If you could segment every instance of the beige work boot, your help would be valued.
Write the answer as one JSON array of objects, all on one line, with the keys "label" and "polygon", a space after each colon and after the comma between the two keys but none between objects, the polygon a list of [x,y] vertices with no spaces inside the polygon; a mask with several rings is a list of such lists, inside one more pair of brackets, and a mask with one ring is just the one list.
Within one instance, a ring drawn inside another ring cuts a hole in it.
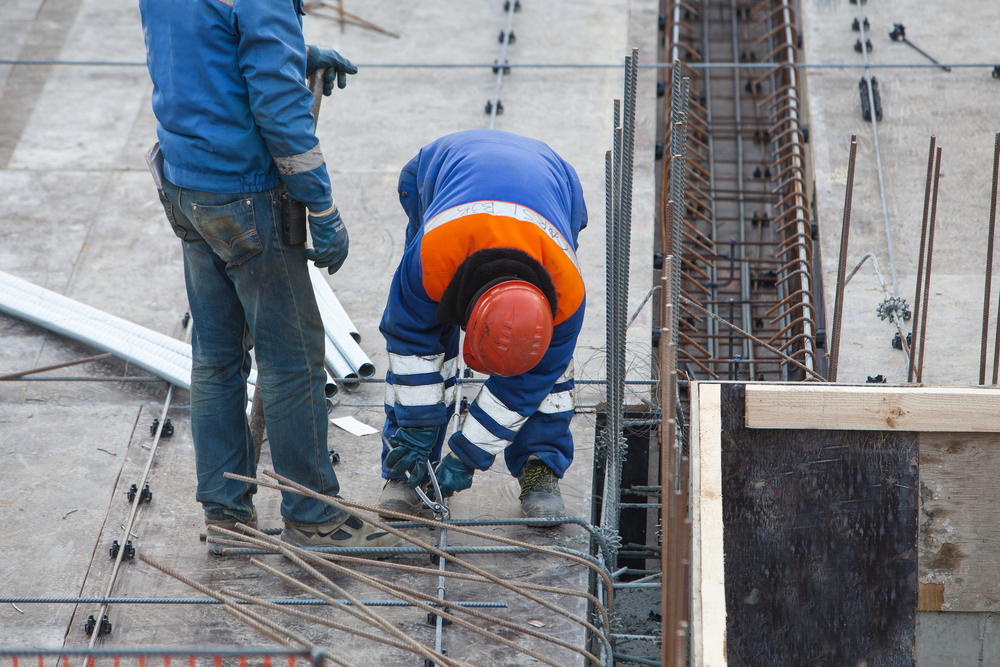
[{"label": "beige work boot", "polygon": [[[212,510],[205,513],[205,526],[215,526],[239,532],[236,527],[236,523],[243,523],[252,528],[256,529],[258,525],[258,515],[254,507],[250,519],[245,521],[234,517],[220,510]],[[209,553],[217,555],[222,555],[222,549],[227,548],[225,545],[218,544],[206,540]],[[226,537],[215,533],[207,533],[207,538],[226,539]]]},{"label": "beige work boot", "polygon": [[[406,479],[391,479],[386,481],[378,501],[378,508],[429,518],[434,515],[431,510],[424,505],[416,490],[409,487]],[[397,517],[381,515],[384,520],[401,520]]]},{"label": "beige work boot", "polygon": [[[522,511],[525,518],[548,518],[557,519],[566,517],[564,502],[559,488],[558,479],[549,467],[532,455],[522,467],[518,474],[517,478],[521,488],[519,499],[522,505]],[[541,526],[556,526],[558,522],[544,524],[535,524]]]},{"label": "beige work boot", "polygon": [[[281,540],[290,544],[303,547],[364,547],[369,548],[398,546],[402,540],[393,534],[383,531],[354,515],[348,515],[347,519],[324,525],[296,525],[286,521],[281,536]],[[387,557],[392,554],[372,556],[375,557]],[[363,554],[358,555],[362,557],[368,557]]]}]

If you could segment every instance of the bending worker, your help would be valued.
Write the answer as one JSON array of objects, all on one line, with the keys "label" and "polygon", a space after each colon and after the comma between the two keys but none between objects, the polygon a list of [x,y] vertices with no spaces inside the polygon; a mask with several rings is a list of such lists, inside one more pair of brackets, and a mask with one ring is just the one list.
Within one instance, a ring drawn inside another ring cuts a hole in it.
[{"label": "bending worker", "polygon": [[[256,476],[255,451],[245,412],[251,347],[256,346],[258,382],[275,471],[323,494],[336,495],[340,488],[328,454],[324,360],[324,331],[307,270],[307,258],[334,274],[348,256],[348,234],[332,196],[329,178],[310,112],[313,96],[304,83],[308,72],[326,67],[325,92],[329,96],[336,79],[342,89],[355,66],[332,50],[304,45],[300,0],[139,0],[149,72],[154,85],[152,101],[159,143],[148,155],[168,222],[182,242],[186,284],[193,325],[190,405],[197,474],[196,498],[204,507],[206,524],[233,528],[237,521],[256,526],[255,486],[223,477],[225,472]],[[284,541],[310,546],[392,546],[398,539],[318,500],[285,492],[281,506]],[[281,240],[284,214],[305,204],[314,248]]]},{"label": "bending worker", "polygon": [[[544,143],[500,131],[474,130],[450,134],[424,147],[402,170],[398,186],[400,201],[409,218],[404,254],[393,278],[380,329],[386,338],[389,361],[383,442],[383,476],[386,480],[380,499],[380,508],[418,514],[422,504],[414,488],[427,480],[427,461],[438,462],[434,470],[445,497],[471,487],[475,470],[488,470],[500,453],[520,484],[523,515],[530,518],[556,518],[566,516],[558,482],[572,461],[573,355],[584,314],[585,290],[575,252],[578,233],[586,226],[587,216],[579,179],[574,169]],[[440,458],[446,427],[454,411],[460,328],[466,332],[461,357],[467,367],[489,377],[470,406],[463,427],[448,439],[449,454]]]}]

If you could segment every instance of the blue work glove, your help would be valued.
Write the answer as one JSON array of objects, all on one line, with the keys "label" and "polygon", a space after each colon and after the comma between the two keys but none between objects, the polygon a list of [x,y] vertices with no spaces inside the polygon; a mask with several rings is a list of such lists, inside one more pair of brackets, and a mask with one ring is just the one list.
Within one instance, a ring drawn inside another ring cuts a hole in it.
[{"label": "blue work glove", "polygon": [[332,93],[334,81],[336,78],[338,87],[343,90],[346,86],[346,75],[353,75],[357,73],[357,68],[348,60],[335,51],[327,47],[321,47],[310,45],[307,48],[307,76],[317,69],[325,69],[324,78],[324,95],[328,97]]},{"label": "blue work glove", "polygon": [[451,496],[456,492],[467,489],[471,487],[475,470],[469,467],[452,453],[448,453],[436,466],[434,470],[442,496],[446,498]]},{"label": "blue work glove", "polygon": [[304,256],[308,259],[313,261],[318,268],[327,268],[330,275],[336,273],[341,267],[348,256],[349,246],[349,236],[338,209],[334,208],[332,212],[322,216],[315,216],[310,214],[308,219],[314,247],[305,250]]},{"label": "blue work glove", "polygon": [[438,427],[419,428],[411,427],[398,428],[396,433],[388,440],[392,449],[386,456],[385,462],[390,474],[394,478],[402,478],[407,470],[413,468],[407,485],[411,488],[416,488],[426,477],[428,470],[428,458],[437,438],[438,432]]}]

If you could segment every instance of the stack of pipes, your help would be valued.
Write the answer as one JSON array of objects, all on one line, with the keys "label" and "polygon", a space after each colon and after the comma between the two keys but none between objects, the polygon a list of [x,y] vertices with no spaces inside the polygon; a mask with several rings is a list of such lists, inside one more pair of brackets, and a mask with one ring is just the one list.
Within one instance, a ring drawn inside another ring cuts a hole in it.
[{"label": "stack of pipes", "polygon": [[[84,304],[4,272],[0,271],[0,311],[33,323],[46,329],[112,354],[149,372],[182,389],[190,390],[192,359],[191,345]],[[337,392],[336,378],[340,379],[346,389],[353,389],[359,384],[358,378],[371,378],[375,372],[375,367],[359,346],[360,335],[320,272],[311,266],[314,291],[326,332],[326,364],[328,368],[327,397],[332,398]],[[253,398],[257,374],[253,369],[248,378],[248,402]]]}]

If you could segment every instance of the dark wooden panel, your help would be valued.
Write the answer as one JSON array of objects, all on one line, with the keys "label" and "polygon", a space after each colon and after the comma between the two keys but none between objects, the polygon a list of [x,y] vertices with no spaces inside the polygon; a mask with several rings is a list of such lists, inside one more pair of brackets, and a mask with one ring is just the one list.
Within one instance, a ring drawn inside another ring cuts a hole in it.
[{"label": "dark wooden panel", "polygon": [[753,430],[744,428],[744,386],[722,386],[722,468],[728,661],[730,665],[854,667],[860,665],[887,667],[912,667],[916,609],[917,443],[915,434],[904,432],[788,430]]}]

